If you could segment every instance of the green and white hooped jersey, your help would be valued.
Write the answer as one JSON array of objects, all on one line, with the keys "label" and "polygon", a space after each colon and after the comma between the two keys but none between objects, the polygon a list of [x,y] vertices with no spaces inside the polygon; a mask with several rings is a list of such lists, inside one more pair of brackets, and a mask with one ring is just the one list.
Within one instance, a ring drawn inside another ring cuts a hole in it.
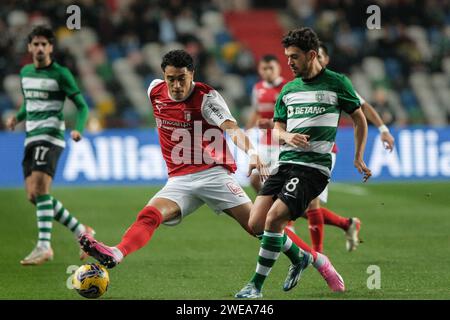
[{"label": "green and white hooped jersey", "polygon": [[316,168],[328,176],[331,175],[332,160],[331,153],[335,141],[340,115],[342,110],[348,113],[352,113],[362,104],[356,95],[350,80],[344,75],[325,69],[315,77],[306,81],[298,77],[284,86],[277,100],[275,107],[274,121],[286,123],[286,132],[297,133],[309,135],[310,146],[306,148],[295,147],[285,144],[280,147],[279,164],[292,163]]},{"label": "green and white hooped jersey", "polygon": [[37,68],[32,64],[25,65],[20,72],[21,82],[23,93],[26,112],[26,133],[25,146],[35,141],[46,141],[64,148],[65,144],[64,136],[65,126],[64,117],[62,112],[65,98],[74,96],[80,92],[75,80],[73,76],[69,70],[53,61],[50,65],[44,68]]}]

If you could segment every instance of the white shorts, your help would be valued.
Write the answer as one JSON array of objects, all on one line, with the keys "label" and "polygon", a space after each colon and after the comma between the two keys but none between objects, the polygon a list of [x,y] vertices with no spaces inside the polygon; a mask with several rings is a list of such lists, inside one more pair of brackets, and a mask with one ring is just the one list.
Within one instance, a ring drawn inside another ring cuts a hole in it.
[{"label": "white shorts", "polygon": [[[328,184],[326,187],[319,196],[319,200],[323,203],[327,203],[328,195]],[[333,170],[335,165],[336,159],[336,154],[334,153],[332,153],[332,164],[331,171]]]},{"label": "white shorts", "polygon": [[152,199],[157,198],[165,198],[175,202],[181,208],[181,216],[171,220],[164,222],[164,224],[172,226],[181,222],[182,218],[193,212],[205,203],[218,214],[224,210],[236,207],[251,201],[245,192],[240,186],[233,175],[228,170],[221,166],[215,166],[215,167],[202,171],[181,176],[177,176],[169,178],[166,184]]}]

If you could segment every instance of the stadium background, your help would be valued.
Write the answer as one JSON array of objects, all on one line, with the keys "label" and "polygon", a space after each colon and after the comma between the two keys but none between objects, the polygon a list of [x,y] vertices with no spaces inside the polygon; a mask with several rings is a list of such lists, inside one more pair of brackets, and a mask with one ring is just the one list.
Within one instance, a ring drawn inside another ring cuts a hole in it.
[{"label": "stadium background", "polygon": [[[54,191],[70,210],[94,225],[104,241],[117,241],[141,207],[166,179],[166,171],[159,152],[154,120],[147,101],[146,88],[153,79],[161,77],[160,57],[170,49],[183,48],[196,58],[196,81],[203,81],[220,90],[240,124],[244,124],[249,111],[251,87],[258,79],[255,66],[261,54],[274,53],[279,56],[285,77],[292,79],[279,41],[287,29],[310,25],[330,48],[330,69],[348,74],[359,93],[376,108],[396,139],[396,148],[391,154],[384,151],[379,142],[377,129],[370,126],[366,162],[375,174],[369,184],[362,185],[352,165],[353,139],[349,118],[342,116],[337,140],[340,150],[332,181],[341,182],[331,186],[330,208],[345,215],[357,214],[363,219],[366,244],[353,255],[343,252],[343,236],[333,229],[327,232],[325,246],[353,290],[346,298],[448,298],[448,273],[444,281],[439,266],[449,262],[450,230],[448,193],[450,169],[450,1],[271,0],[200,1],[178,0],[155,1],[112,0],[106,1],[18,1],[4,0],[0,8],[0,177],[0,216],[10,222],[0,224],[1,243],[9,243],[18,233],[24,236],[5,250],[0,265],[0,274],[5,289],[0,294],[0,298],[74,298],[61,283],[56,290],[49,282],[63,283],[65,267],[76,262],[76,247],[65,232],[56,228],[54,238],[62,239],[54,245],[61,259],[43,267],[48,281],[36,283],[33,279],[44,276],[37,270],[23,272],[18,262],[30,245],[35,231],[33,209],[25,200],[20,162],[23,150],[23,123],[13,133],[4,131],[6,118],[18,110],[22,98],[18,73],[23,65],[32,61],[26,51],[26,36],[34,25],[45,23],[54,27],[57,37],[55,59],[73,72],[90,108],[90,116],[85,136],[81,143],[68,145],[59,164]],[[118,271],[112,281],[119,294],[110,293],[112,298],[228,298],[248,278],[245,272],[228,274],[227,264],[233,262],[249,272],[254,268],[255,248],[246,249],[236,256],[217,258],[224,276],[220,281],[207,270],[211,259],[205,252],[211,249],[196,239],[199,229],[211,231],[200,238],[219,236],[241,244],[245,235],[228,220],[201,213],[192,217],[176,231],[164,228],[156,236],[151,249],[139,253]],[[145,278],[133,279],[126,271],[149,263],[156,277],[172,271],[175,276],[181,271],[172,265],[190,261],[176,281],[184,290],[168,290],[161,279],[147,284]],[[302,290],[287,298],[336,298],[324,291],[317,276],[305,280]],[[388,271],[381,292],[366,289],[366,267],[375,264]],[[76,3],[81,9],[81,29],[71,31],[66,28],[66,7]],[[366,25],[368,5],[377,4],[381,10],[381,30],[369,30]],[[204,266],[203,278],[218,280],[209,289],[195,280],[198,265]],[[174,234],[188,247],[180,256],[166,256],[178,243],[173,240]],[[66,100],[65,115],[69,129],[73,126],[76,109]],[[154,289],[147,292],[134,291],[124,284],[131,281],[135,286],[144,283]],[[383,256],[389,247],[391,257],[398,257],[399,266],[394,267]],[[225,252],[234,251],[233,247],[220,241],[215,249]],[[205,250],[194,264],[191,246]],[[268,283],[268,297],[285,298]],[[238,154],[239,166],[245,172],[245,156]],[[284,270],[275,270],[273,278],[284,277]],[[246,183],[244,175],[240,172],[241,182]],[[308,230],[299,231],[307,238]]]}]

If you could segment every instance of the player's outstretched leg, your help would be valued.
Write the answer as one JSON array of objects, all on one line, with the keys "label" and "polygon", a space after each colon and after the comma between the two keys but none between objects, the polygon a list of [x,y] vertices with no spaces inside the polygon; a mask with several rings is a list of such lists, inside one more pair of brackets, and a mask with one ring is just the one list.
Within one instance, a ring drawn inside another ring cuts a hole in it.
[{"label": "player's outstretched leg", "polygon": [[325,224],[329,225],[333,225],[338,227],[342,229],[345,233],[346,239],[346,249],[349,251],[354,251],[361,242],[359,238],[359,234],[361,223],[359,219],[354,217],[350,218],[343,217],[328,209],[328,208],[323,207],[319,210],[321,210]]},{"label": "player's outstretched leg", "polygon": [[122,261],[125,256],[145,246],[152,236],[156,228],[158,228],[161,223],[163,218],[159,210],[152,206],[147,206],[139,213],[136,220],[126,232],[121,241],[116,247],[110,247],[96,240],[90,234],[82,234],[79,239],[80,244],[83,250],[108,268],[112,268]]},{"label": "player's outstretched leg", "polygon": [[[286,234],[298,247],[312,255],[313,259],[312,265],[321,275],[327,283],[328,287],[335,292],[341,292],[345,291],[345,285],[343,279],[333,266],[329,260],[326,256],[322,254],[317,252],[311,248],[300,238],[296,234],[292,232],[288,229],[284,229]],[[294,282],[292,282],[293,286],[290,288],[292,288],[297,284]],[[289,271],[288,274],[289,277]]]},{"label": "player's outstretched leg", "polygon": [[[70,214],[70,213],[63,205],[60,201],[55,198],[51,196],[52,203],[54,214],[54,220],[58,221],[67,228],[74,234],[77,239],[83,234],[88,234],[93,237],[95,234],[95,230],[91,227],[87,225],[80,223],[77,218]],[[84,260],[89,256],[82,250],[80,250],[80,260]]]}]

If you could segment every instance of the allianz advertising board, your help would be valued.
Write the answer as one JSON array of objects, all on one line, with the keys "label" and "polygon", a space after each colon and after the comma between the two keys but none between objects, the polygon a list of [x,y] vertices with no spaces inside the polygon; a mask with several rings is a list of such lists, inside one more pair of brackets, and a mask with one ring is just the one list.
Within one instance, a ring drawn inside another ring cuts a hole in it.
[{"label": "allianz advertising board", "polygon": [[[167,169],[160,150],[158,135],[155,129],[144,129],[124,130],[114,129],[95,134],[86,133],[80,142],[75,143],[66,135],[67,145],[59,161],[54,185],[118,185],[140,184],[157,185],[164,184],[167,179]],[[370,127],[366,146],[365,161],[374,174],[370,182],[435,180],[446,180],[450,178],[450,127],[439,128],[431,127],[410,127],[390,130],[396,141],[394,152],[389,152],[384,149],[377,130]],[[23,187],[23,179],[21,163],[24,150],[24,133],[1,132],[0,137],[0,187]],[[337,160],[332,176],[332,181],[341,182],[361,182],[361,175],[353,168],[354,136],[353,128],[339,128],[336,141],[338,147]],[[238,165],[237,177],[243,185],[249,184],[246,177],[248,160],[246,155],[238,149],[229,141],[229,145]],[[249,134],[255,138],[259,134],[254,131]]]}]

